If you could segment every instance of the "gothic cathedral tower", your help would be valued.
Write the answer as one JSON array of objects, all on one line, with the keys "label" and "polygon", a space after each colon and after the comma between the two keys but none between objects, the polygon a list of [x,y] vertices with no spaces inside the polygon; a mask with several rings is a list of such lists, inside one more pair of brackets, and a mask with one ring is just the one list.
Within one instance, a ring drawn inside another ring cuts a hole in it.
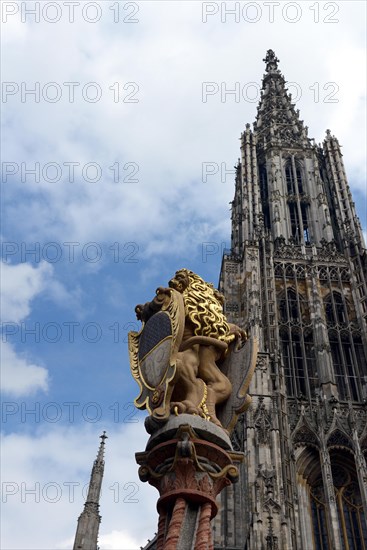
[{"label": "gothic cathedral tower", "polygon": [[367,410],[367,256],[359,223],[345,173],[339,141],[328,130],[322,148],[307,136],[307,130],[292,102],[274,52],[269,50],[265,58],[266,67],[256,121],[252,131],[248,123],[241,137],[241,158],[238,163],[232,212],[231,250],[224,252],[219,289],[226,295],[226,314],[230,320],[256,333],[260,339],[260,353],[250,391],[253,404],[237,425],[233,439],[235,449],[244,451],[246,456],[241,482],[225,491],[221,499],[221,511],[214,522],[216,548],[236,550],[367,550]]}]

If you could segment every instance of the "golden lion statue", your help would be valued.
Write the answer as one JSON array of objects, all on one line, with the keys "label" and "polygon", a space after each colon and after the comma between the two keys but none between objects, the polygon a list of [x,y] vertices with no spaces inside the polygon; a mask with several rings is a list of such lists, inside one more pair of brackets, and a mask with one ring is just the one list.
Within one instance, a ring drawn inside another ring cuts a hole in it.
[{"label": "golden lion statue", "polygon": [[[146,353],[146,344],[140,355],[143,361],[151,353],[149,370],[153,371],[160,363],[161,359],[153,354],[157,351],[164,357],[163,345],[170,339],[178,342],[174,357],[175,369],[170,380],[168,374],[161,375],[162,379],[153,389],[152,382],[143,382],[143,370],[139,365],[137,346],[140,334],[134,333],[131,336],[130,354],[133,374],[140,386],[148,388],[143,397],[136,405],[142,408],[146,406],[151,411],[163,400],[168,400],[170,412],[174,414],[186,413],[199,415],[221,427],[215,408],[226,401],[231,394],[232,384],[219,368],[228,351],[229,344],[237,339],[245,341],[247,337],[246,333],[235,325],[228,323],[223,312],[224,296],[211,285],[206,282],[198,275],[187,269],[180,269],[169,282],[169,288],[161,287],[157,289],[155,298],[150,302],[135,307],[137,318],[147,325],[148,321],[159,312],[163,313],[168,310],[173,298],[184,303],[180,317],[178,305],[173,316],[173,327],[178,326],[174,335],[164,333],[162,339],[153,347],[154,342],[149,344],[148,348],[154,350]],[[157,322],[152,334],[161,331]],[[167,322],[162,316],[161,321]],[[160,344],[162,350],[157,350]],[[154,355],[156,361],[151,361]]]}]

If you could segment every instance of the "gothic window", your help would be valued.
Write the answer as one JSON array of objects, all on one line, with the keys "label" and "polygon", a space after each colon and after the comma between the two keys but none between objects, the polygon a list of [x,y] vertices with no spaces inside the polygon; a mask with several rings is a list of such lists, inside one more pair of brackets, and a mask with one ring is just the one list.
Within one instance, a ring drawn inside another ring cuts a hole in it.
[{"label": "gothic window", "polygon": [[364,376],[367,381],[367,367],[364,352],[363,345],[360,337],[358,336],[354,336],[353,339],[355,355],[356,355],[357,365],[362,366],[362,365],[365,367],[360,369],[360,377]]},{"label": "gothic window", "polygon": [[283,358],[285,366],[285,374],[288,392],[291,395],[301,395],[305,396],[307,393],[305,378],[305,366],[303,360],[303,356],[300,335],[294,333],[290,339],[288,334],[283,332],[281,335]]},{"label": "gothic window", "polygon": [[310,230],[308,220],[308,205],[304,203],[300,204],[301,215],[301,219],[302,223],[300,223],[299,208],[298,202],[290,202],[288,205],[289,211],[289,215],[291,227],[291,234],[294,241],[299,245],[302,241],[306,244],[310,244],[311,240],[310,235]]},{"label": "gothic window", "polygon": [[301,207],[302,220],[303,230],[303,238],[306,245],[310,244],[310,236],[309,229],[308,216],[307,212],[308,206],[302,202]]},{"label": "gothic window", "polygon": [[349,321],[349,317],[348,310],[342,295],[338,292],[332,292],[324,299],[324,306],[334,373],[340,400],[346,400],[351,399],[355,401],[359,400],[361,396],[361,379],[363,374],[366,374],[366,369],[365,362],[361,348],[359,335],[354,336],[346,329]]},{"label": "gothic window", "polygon": [[292,165],[291,161],[287,161],[285,168],[285,177],[288,195],[289,195],[288,203],[290,227],[290,236],[297,245],[303,242],[308,245],[311,241],[308,214],[308,207],[307,203],[301,201],[302,197],[304,194],[304,187],[301,166],[296,162],[294,166]]},{"label": "gothic window", "polygon": [[296,293],[294,291],[290,290],[288,292],[288,301],[289,313],[290,319],[294,322],[298,322],[300,319],[300,312],[298,306]]},{"label": "gothic window", "polygon": [[279,306],[280,316],[281,321],[286,323],[287,321],[296,322],[301,321],[301,312],[299,309],[296,292],[292,289],[288,289],[286,295],[284,293],[279,302]]},{"label": "gothic window", "polygon": [[324,492],[322,484],[322,480],[319,480],[319,484],[310,490],[313,531],[315,547],[316,550],[329,550],[329,540],[327,528],[326,511],[326,505]]},{"label": "gothic window", "polygon": [[[338,528],[336,536],[341,538],[343,550],[367,550],[367,527],[366,518],[363,512],[361,492],[359,487],[355,461],[353,455],[339,445],[337,449],[329,449],[329,453],[332,478],[332,489],[334,493],[338,516],[338,522],[336,526],[331,520],[329,502],[326,488],[323,483],[322,464],[316,450],[306,447],[298,459],[298,473],[306,480],[309,493],[311,515],[310,519],[312,530],[313,550],[333,550],[334,546],[332,542],[331,532]],[[306,522],[308,522],[308,508],[300,512],[303,514]]]},{"label": "gothic window", "polygon": [[[354,465],[349,457],[341,455],[339,450],[338,454],[331,452],[331,458],[333,481],[338,512],[339,526],[344,550],[367,550],[367,528],[366,519],[363,510],[361,495]],[[344,458],[345,464],[341,464]]]},{"label": "gothic window", "polygon": [[285,169],[286,180],[287,186],[287,190],[288,194],[295,194],[295,182],[293,177],[293,173],[292,166],[290,162],[288,162]]},{"label": "gothic window", "polygon": [[285,273],[286,278],[294,279],[295,277],[295,272],[294,265],[292,264],[286,264]]},{"label": "gothic window", "polygon": [[298,191],[299,194],[303,194],[303,187],[301,170],[299,166],[297,164],[296,169],[296,179],[297,183]]},{"label": "gothic window", "polygon": [[299,501],[300,503],[299,514],[304,517],[301,522],[303,534],[303,539],[306,539],[306,544],[307,550],[333,550],[330,538],[330,524],[328,500],[324,486],[319,451],[312,446],[306,446],[298,456],[297,467],[298,478],[300,482],[299,488],[302,495],[307,492],[309,500],[309,506],[302,497]]},{"label": "gothic window", "polygon": [[285,166],[285,174],[287,189],[288,194],[294,194],[298,193],[301,196],[304,192],[303,184],[302,171],[300,166],[296,161],[295,167],[295,171],[290,160],[288,160]]},{"label": "gothic window", "polygon": [[329,295],[325,301],[325,310],[328,326],[345,325],[347,321],[347,315],[345,311],[342,295],[338,292],[334,292]]},{"label": "gothic window", "polygon": [[297,204],[293,202],[289,204],[290,223],[291,227],[291,235],[296,243],[298,244],[300,241],[300,225]]},{"label": "gothic window", "polygon": [[356,482],[352,482],[347,485],[336,492],[336,494],[338,501],[338,510],[343,533],[344,545],[347,540],[349,550],[366,550],[367,532],[365,518],[363,512],[361,499],[356,497],[357,491]]},{"label": "gothic window", "polygon": [[268,188],[267,173],[265,165],[261,165],[259,169],[260,187],[260,191],[263,210],[265,227],[270,228],[270,216],[269,205]]},{"label": "gothic window", "polygon": [[275,266],[274,271],[276,279],[277,278],[282,278],[284,270],[283,269],[283,265],[279,263],[276,263]]},{"label": "gothic window", "polygon": [[300,295],[296,293],[294,289],[288,288],[286,293],[281,294],[278,299],[278,304],[280,327],[280,336],[285,378],[288,395],[293,396],[311,396],[315,395],[315,389],[317,385],[316,368],[312,332],[304,330],[304,326],[307,321],[307,313],[304,301]]}]

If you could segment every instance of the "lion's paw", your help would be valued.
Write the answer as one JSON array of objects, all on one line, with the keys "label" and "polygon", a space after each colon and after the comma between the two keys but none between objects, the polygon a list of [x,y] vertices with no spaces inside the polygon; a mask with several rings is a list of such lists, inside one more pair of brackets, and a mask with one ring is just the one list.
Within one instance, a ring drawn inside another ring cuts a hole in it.
[{"label": "lion's paw", "polygon": [[171,402],[170,407],[171,413],[175,414],[176,416],[180,414],[182,414],[186,412],[186,406],[181,402]]}]

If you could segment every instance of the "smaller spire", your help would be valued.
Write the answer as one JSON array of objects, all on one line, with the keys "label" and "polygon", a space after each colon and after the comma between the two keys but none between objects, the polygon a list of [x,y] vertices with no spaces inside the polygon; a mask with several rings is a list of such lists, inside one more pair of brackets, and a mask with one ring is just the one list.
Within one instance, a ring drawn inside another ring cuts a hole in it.
[{"label": "smaller spire", "polygon": [[266,54],[266,58],[262,60],[266,63],[266,72],[269,73],[275,72],[279,72],[277,63],[278,64],[279,60],[276,56],[273,50],[269,49]]},{"label": "smaller spire", "polygon": [[93,464],[87,498],[83,511],[79,517],[73,550],[97,550],[98,546],[98,534],[101,517],[99,513],[99,502],[103,476],[104,470],[104,453],[105,439],[107,439],[105,430],[100,437],[101,441],[96,459]]}]

